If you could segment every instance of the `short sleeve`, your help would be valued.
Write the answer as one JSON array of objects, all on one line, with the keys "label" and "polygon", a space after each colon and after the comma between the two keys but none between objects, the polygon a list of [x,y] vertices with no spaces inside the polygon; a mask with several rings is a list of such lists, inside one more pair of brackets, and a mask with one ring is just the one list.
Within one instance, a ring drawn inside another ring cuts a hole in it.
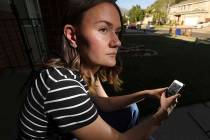
[{"label": "short sleeve", "polygon": [[[44,103],[45,111],[49,119],[53,121],[62,133],[65,133],[87,125],[94,121],[97,118],[98,114],[96,108],[93,103],[93,102],[88,94],[88,90],[86,90],[83,84],[80,83],[81,79],[73,78],[66,76],[64,77],[66,78],[61,78],[57,80],[53,78],[50,83],[50,87],[51,87],[47,94],[46,99]],[[56,77],[56,73],[52,76]]]}]

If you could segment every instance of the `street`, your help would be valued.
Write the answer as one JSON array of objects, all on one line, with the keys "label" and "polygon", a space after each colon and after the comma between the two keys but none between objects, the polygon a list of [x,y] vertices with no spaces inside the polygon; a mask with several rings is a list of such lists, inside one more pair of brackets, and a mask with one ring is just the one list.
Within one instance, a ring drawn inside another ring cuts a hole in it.
[{"label": "street", "polygon": [[[209,41],[210,37],[210,29],[205,29],[207,30],[203,29],[193,29],[192,32],[192,37],[193,37],[203,40],[207,40],[208,39]],[[153,33],[162,34],[168,34],[169,32],[169,30],[165,29],[160,29],[162,30],[157,30]]]}]

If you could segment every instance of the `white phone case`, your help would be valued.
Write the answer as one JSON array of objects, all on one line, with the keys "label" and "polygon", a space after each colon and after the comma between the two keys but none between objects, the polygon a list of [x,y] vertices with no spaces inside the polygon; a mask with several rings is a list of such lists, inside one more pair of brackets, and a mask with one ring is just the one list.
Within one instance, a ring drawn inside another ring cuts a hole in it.
[{"label": "white phone case", "polygon": [[170,96],[177,94],[181,89],[184,85],[183,83],[177,80],[174,80],[170,86],[168,88],[166,92],[166,95],[167,97]]}]

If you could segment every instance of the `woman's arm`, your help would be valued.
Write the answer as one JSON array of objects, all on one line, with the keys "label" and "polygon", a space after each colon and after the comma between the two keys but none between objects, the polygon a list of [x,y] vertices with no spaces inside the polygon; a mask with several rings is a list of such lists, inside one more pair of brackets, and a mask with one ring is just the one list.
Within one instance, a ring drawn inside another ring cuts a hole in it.
[{"label": "woman's arm", "polygon": [[138,124],[137,126],[130,129],[124,133],[120,133],[111,127],[105,122],[102,120],[100,116],[93,122],[90,124],[86,126],[73,131],[73,134],[78,138],[82,140],[99,140],[97,139],[104,140],[147,140],[150,135],[158,128],[162,120],[164,120],[168,117],[168,113],[167,110],[174,104],[175,100],[178,96],[179,95],[175,95],[168,98],[166,98],[164,92],[161,96],[161,106],[157,112],[151,117]]},{"label": "woman's arm", "polygon": [[141,91],[126,95],[120,96],[108,97],[108,96],[104,90],[100,82],[101,81],[97,81],[97,85],[96,92],[97,93],[94,97],[95,101],[100,108],[101,109],[104,111],[113,111],[121,109],[126,107],[131,104],[139,101],[143,99],[147,96],[155,96],[159,97],[165,90],[165,88],[156,89],[152,90],[147,90]]},{"label": "woman's arm", "polygon": [[99,116],[98,117],[95,121],[90,124],[86,126],[73,131],[74,136],[81,140],[147,140],[150,134],[151,134],[159,127],[159,123],[157,119],[153,117],[149,118],[141,123],[140,124],[124,133],[121,133],[116,130],[110,126]]},{"label": "woman's arm", "polygon": [[94,100],[98,106],[99,106],[101,110],[109,112],[110,111],[115,111],[126,107],[131,104],[139,101],[145,97],[144,91],[140,92],[137,92],[132,94],[119,96],[109,97],[94,96]]}]

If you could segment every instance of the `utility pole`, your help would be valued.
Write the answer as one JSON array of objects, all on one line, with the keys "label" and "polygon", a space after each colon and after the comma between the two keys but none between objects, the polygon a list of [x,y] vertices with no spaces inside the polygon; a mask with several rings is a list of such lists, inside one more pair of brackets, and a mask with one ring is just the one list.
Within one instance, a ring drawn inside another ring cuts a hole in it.
[{"label": "utility pole", "polygon": [[170,0],[168,0],[167,9],[167,23],[169,19],[170,6]]},{"label": "utility pole", "polygon": [[167,14],[169,14],[170,4],[170,0],[168,0],[167,9]]}]

